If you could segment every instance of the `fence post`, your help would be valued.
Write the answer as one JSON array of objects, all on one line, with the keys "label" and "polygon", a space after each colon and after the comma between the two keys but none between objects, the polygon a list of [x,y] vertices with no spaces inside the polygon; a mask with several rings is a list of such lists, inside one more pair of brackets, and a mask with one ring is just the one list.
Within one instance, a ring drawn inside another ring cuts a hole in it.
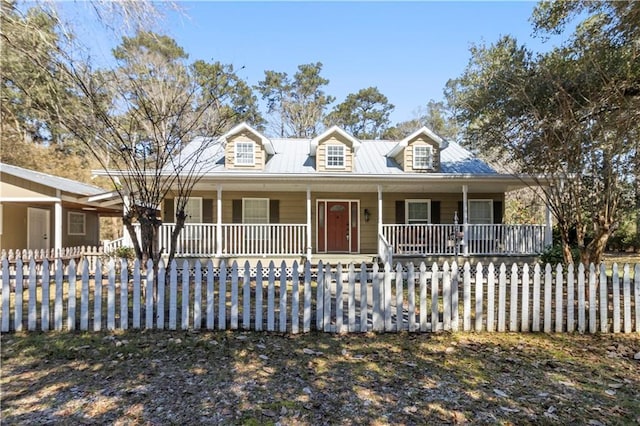
[{"label": "fence post", "polygon": [[601,263],[599,268],[600,272],[599,277],[599,287],[600,299],[599,303],[600,311],[600,330],[602,333],[606,333],[609,331],[608,318],[608,288],[606,272],[606,267],[604,263]]},{"label": "fence post", "polygon": [[156,323],[156,327],[160,330],[164,329],[165,325],[165,303],[166,281],[166,270],[164,262],[161,258],[158,265],[157,288],[157,300]]},{"label": "fence post", "polygon": [[564,291],[563,278],[563,269],[562,264],[558,263],[556,267],[556,283],[555,314],[555,332],[560,334],[563,330],[563,321],[564,317],[563,306],[563,297]]},{"label": "fence post", "polygon": [[544,333],[551,333],[552,307],[552,268],[551,264],[547,263],[545,270],[544,297]]},{"label": "fence post", "polygon": [[299,282],[299,266],[297,261],[294,261],[292,267],[292,296],[291,303],[291,332],[295,334],[299,333],[299,303],[300,299]]},{"label": "fence post", "polygon": [[427,272],[426,265],[424,261],[420,263],[419,272],[419,293],[420,291],[419,300],[419,329],[422,333],[427,331],[427,323],[428,319],[427,310],[428,303],[427,296]]},{"label": "fence post", "polygon": [[248,260],[244,263],[243,280],[243,312],[242,310],[243,318],[243,322],[242,327],[246,330],[250,329],[251,309],[251,299],[250,295],[251,293],[250,264]]},{"label": "fence post", "polygon": [[219,282],[219,297],[218,320],[218,330],[226,330],[226,291],[227,269],[226,261],[224,260],[220,263]]},{"label": "fence post", "polygon": [[471,331],[471,282],[470,265],[468,261],[465,261],[463,268],[463,331]]},{"label": "fence post", "polygon": [[613,308],[613,333],[621,333],[621,320],[620,297],[620,288],[619,271],[617,263],[613,263],[612,282],[612,286]]},{"label": "fence post", "polygon": [[[89,289],[89,264],[87,260],[83,258],[82,262],[81,291],[81,308],[80,329],[84,331],[88,330],[88,318]],[[35,298],[35,292],[34,295]]]},{"label": "fence post", "polygon": [[530,267],[526,262],[523,266],[522,283],[522,290],[521,329],[522,332],[527,332],[530,330],[529,319],[529,305]]},{"label": "fence post", "polygon": [[8,332],[10,328],[10,275],[8,259],[3,257],[2,262],[2,332]]},{"label": "fence post", "polygon": [[107,295],[107,329],[112,332],[115,328],[115,265],[113,257],[108,263],[108,272]]},{"label": "fence post", "polygon": [[255,302],[255,330],[260,332],[263,328],[263,268],[262,263],[259,259],[256,266],[256,279]]},{"label": "fence post", "polygon": [[312,297],[311,290],[311,264],[307,259],[304,266],[304,302],[303,325],[303,332],[309,332],[311,327],[311,312],[312,306],[311,301]]},{"label": "fence post", "polygon": [[[187,330],[189,328],[190,304],[190,293],[189,289],[190,285],[190,272],[188,260],[184,259],[182,267],[182,287],[181,285],[182,294],[181,327],[183,330]],[[235,276],[237,280],[237,267]],[[237,309],[237,297],[236,299],[236,311]],[[236,266],[235,261],[233,266]],[[233,303],[232,308],[233,310]],[[237,322],[237,315],[236,320]],[[237,291],[237,285],[236,288]]]},{"label": "fence post", "polygon": [[[483,306],[484,301],[483,294],[483,266],[481,262],[478,262],[475,267],[476,268],[475,281],[475,323],[474,328],[476,332],[481,332],[483,329],[483,315],[484,317]],[[468,265],[468,261],[465,265],[465,269]]]},{"label": "fence post", "polygon": [[506,265],[502,263],[499,270],[498,309],[498,323],[497,332],[506,332]]},{"label": "fence post", "polygon": [[336,268],[336,295],[335,299],[336,303],[336,332],[339,333],[343,332],[343,319],[344,297],[343,281],[342,272],[342,266],[339,262]]},{"label": "fence post", "polygon": [[49,331],[50,311],[50,268],[48,259],[44,258],[42,265],[42,292],[41,315],[41,331]]},{"label": "fence post", "polygon": [[623,268],[623,287],[624,309],[624,333],[631,333],[632,331],[631,315],[630,294],[631,289],[630,286],[630,269],[629,264],[625,264]]},{"label": "fence post", "polygon": [[15,290],[15,312],[14,327],[17,332],[23,331],[23,313],[24,279],[24,266],[23,262],[21,258],[16,260],[16,267],[15,272],[16,276],[15,283],[16,283]]},{"label": "fence post", "polygon": [[578,332],[583,334],[586,330],[586,304],[585,297],[586,299],[585,290],[585,268],[582,262],[578,266]]},{"label": "fence post", "polygon": [[361,295],[360,302],[360,332],[367,332],[368,314],[368,294],[367,267],[364,261],[361,263],[360,280],[359,279]]},{"label": "fence post", "polygon": [[[214,275],[213,262],[210,258],[207,263],[207,312],[206,314],[207,318],[206,322],[206,326],[208,330],[212,330],[214,327],[215,310],[214,297]],[[258,280],[258,277],[255,278]],[[258,264],[260,265],[260,261]]]},{"label": "fence post", "polygon": [[[169,281],[169,329],[174,331],[177,327],[177,263],[175,259],[173,259],[170,265]],[[220,298],[224,298],[223,294]]]},{"label": "fence post", "polygon": [[380,283],[380,272],[378,263],[374,263],[372,270],[372,311],[373,331],[384,331],[384,317],[382,311],[383,289]]},{"label": "fence post", "polygon": [[287,329],[287,283],[286,264],[284,260],[282,260],[280,268],[280,276],[279,301],[280,309],[279,324],[279,328],[280,332],[284,333]]},{"label": "fence post", "polygon": [[355,266],[353,262],[350,262],[348,269],[348,287],[347,291],[348,297],[348,331],[352,332],[356,331],[356,326],[355,328],[356,320],[356,310],[355,283],[356,279],[355,274]]},{"label": "fence post", "polygon": [[575,332],[575,314],[574,310],[575,302],[575,291],[574,284],[575,280],[574,273],[574,264],[570,263],[567,268],[568,268],[567,275],[567,327],[566,331],[570,333]]},{"label": "fence post", "polygon": [[491,262],[488,267],[487,274],[487,331],[492,333],[495,329],[495,265]]},{"label": "fence post", "polygon": [[[268,283],[267,292],[267,331],[275,331],[275,265],[272,260],[269,265]],[[318,281],[318,288],[321,288],[321,283]]]},{"label": "fence post", "polygon": [[439,275],[437,263],[433,262],[431,270],[431,281],[432,285],[431,292],[431,299],[432,303],[431,310],[431,331],[434,332],[438,330],[439,318]]},{"label": "fence post", "polygon": [[55,262],[56,265],[55,270],[55,283],[56,287],[55,290],[54,313],[54,327],[56,331],[61,331],[63,328],[63,288],[64,282],[63,278],[64,266],[61,259],[59,257]]},{"label": "fence post", "polygon": [[518,331],[518,287],[518,266],[515,262],[511,267],[510,286],[510,304],[509,327],[509,331],[514,332]]},{"label": "fence post", "polygon": [[134,262],[133,281],[133,301],[132,305],[133,309],[133,328],[137,329],[141,327],[141,320],[140,316],[141,314],[140,310],[141,289],[141,275],[140,260],[136,258]]},{"label": "fence post", "polygon": [[194,299],[193,328],[197,330],[201,329],[202,323],[202,266],[200,260],[196,258],[194,269]]},{"label": "fence post", "polygon": [[395,293],[396,299],[396,331],[402,331],[404,327],[403,320],[403,268],[399,261],[396,265],[395,283],[396,289]]},{"label": "fence post", "polygon": [[125,258],[121,258],[120,261],[121,266],[120,291],[120,306],[121,310],[120,321],[120,329],[125,330],[129,329],[128,328],[128,283],[129,279],[128,274],[128,260]]}]

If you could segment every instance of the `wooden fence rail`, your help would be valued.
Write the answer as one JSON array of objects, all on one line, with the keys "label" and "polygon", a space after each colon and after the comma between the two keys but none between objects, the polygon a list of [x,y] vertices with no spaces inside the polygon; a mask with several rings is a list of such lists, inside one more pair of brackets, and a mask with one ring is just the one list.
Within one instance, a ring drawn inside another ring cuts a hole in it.
[{"label": "wooden fence rail", "polygon": [[110,260],[103,266],[99,258],[91,270],[89,261],[35,260],[10,262],[5,257],[2,261],[1,331],[155,329],[226,329],[261,330],[296,333],[317,330],[328,332],[429,332],[443,330],[457,331],[518,332],[640,333],[640,264],[611,267],[558,266],[500,265],[436,265],[380,266],[319,264],[313,272],[309,263],[287,267],[284,262],[278,267],[272,262],[266,267],[222,263],[217,269],[210,260],[205,264],[173,261],[168,271],[161,264],[156,273],[149,262],[144,269],[138,261]]}]

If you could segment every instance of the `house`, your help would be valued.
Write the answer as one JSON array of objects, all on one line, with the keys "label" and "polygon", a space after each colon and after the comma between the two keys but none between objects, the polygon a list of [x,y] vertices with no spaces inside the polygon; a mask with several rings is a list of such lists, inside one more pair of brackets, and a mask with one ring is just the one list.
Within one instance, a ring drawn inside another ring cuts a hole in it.
[{"label": "house", "polygon": [[[505,193],[527,186],[526,178],[498,173],[454,141],[446,141],[424,126],[400,141],[359,140],[335,125],[312,139],[269,138],[243,122],[216,140],[205,156],[210,166],[193,191],[186,207],[187,220],[176,247],[177,256],[217,257],[250,256],[320,256],[333,253],[350,254],[371,254],[387,260],[392,255],[448,255],[458,252],[467,255],[529,255],[539,253],[550,240],[550,225],[503,225]],[[168,249],[175,216],[175,202],[170,194],[160,207],[163,224],[160,230],[160,248]]]},{"label": "house", "polygon": [[90,198],[105,193],[103,188],[7,164],[0,163],[0,248],[5,250],[20,249],[40,250],[82,246],[100,246],[100,215],[121,215],[122,207],[117,201],[101,202]]}]

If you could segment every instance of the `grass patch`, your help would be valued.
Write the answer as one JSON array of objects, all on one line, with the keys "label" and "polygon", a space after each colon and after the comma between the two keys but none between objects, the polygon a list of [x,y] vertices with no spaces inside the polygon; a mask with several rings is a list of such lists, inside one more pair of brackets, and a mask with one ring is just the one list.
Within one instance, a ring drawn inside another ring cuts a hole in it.
[{"label": "grass patch", "polygon": [[640,392],[640,361],[633,358],[640,350],[640,338],[636,335],[469,334],[465,333],[332,335],[321,333],[298,335],[244,332],[128,332],[105,333],[35,333],[2,335],[2,424],[85,423],[161,424],[166,423],[279,424],[417,424],[434,423],[549,424],[628,424],[640,421],[637,397]]}]

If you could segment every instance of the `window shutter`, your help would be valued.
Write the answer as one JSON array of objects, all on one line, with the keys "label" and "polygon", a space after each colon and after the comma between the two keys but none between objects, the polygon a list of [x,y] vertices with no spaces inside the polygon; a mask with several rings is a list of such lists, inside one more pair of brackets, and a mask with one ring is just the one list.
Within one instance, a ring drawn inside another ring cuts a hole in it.
[{"label": "window shutter", "polygon": [[432,201],[431,204],[431,223],[434,224],[440,224],[441,222],[441,216],[440,207],[441,205],[440,201]]},{"label": "window shutter", "polygon": [[168,223],[173,223],[175,222],[175,218],[174,211],[175,210],[174,203],[174,199],[165,199],[163,205],[163,222]]},{"label": "window shutter", "polygon": [[202,222],[205,223],[212,223],[214,222],[213,217],[213,200],[211,199],[203,199],[202,202]]},{"label": "window shutter", "polygon": [[464,220],[463,213],[463,201],[458,201],[458,211],[457,209],[458,217],[458,223],[462,224]]},{"label": "window shutter", "polygon": [[403,200],[397,200],[395,204],[395,206],[396,224],[404,224],[405,222],[405,201]]},{"label": "window shutter", "polygon": [[494,201],[493,204],[493,223],[496,224],[501,224],[503,220],[503,215],[502,208],[503,210],[503,205],[502,201]]},{"label": "window shutter", "polygon": [[242,200],[240,199],[238,200],[232,200],[232,223],[242,223]]},{"label": "window shutter", "polygon": [[270,200],[269,203],[269,215],[270,223],[272,223],[276,224],[280,222],[279,213],[279,200]]}]

